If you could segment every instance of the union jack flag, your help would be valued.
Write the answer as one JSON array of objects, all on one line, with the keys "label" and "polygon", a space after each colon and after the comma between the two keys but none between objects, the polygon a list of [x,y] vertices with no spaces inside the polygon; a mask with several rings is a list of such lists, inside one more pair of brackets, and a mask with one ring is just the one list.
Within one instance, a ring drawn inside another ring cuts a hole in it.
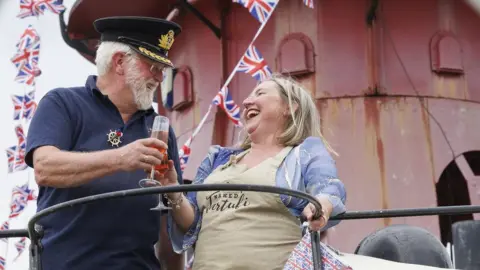
[{"label": "union jack flag", "polygon": [[38,75],[38,70],[35,70],[29,63],[25,63],[27,64],[21,66],[16,77],[15,76],[15,81],[26,84],[30,86],[36,85],[35,84],[35,76]]},{"label": "union jack flag", "polygon": [[240,61],[240,63],[237,69],[238,72],[244,72],[250,75],[256,79],[256,80],[261,81],[271,76],[272,72],[268,66],[266,62],[260,53],[254,45],[250,45],[246,52]]},{"label": "union jack flag", "polygon": [[[4,230],[8,230],[9,228],[9,221],[5,221],[0,227],[0,231]],[[1,238],[0,241],[7,242],[7,238]]]},{"label": "union jack flag", "polygon": [[21,186],[15,186],[12,191],[12,198],[17,198],[25,201],[36,200],[37,198],[37,196],[35,194],[35,190],[29,188],[28,185],[29,184],[25,184]]},{"label": "union jack flag", "polygon": [[233,0],[234,3],[238,3],[242,5],[246,8],[248,9],[252,16],[256,19],[261,23],[262,23],[266,22],[269,17],[273,12],[278,2],[278,0]]},{"label": "union jack flag", "polygon": [[31,24],[30,24],[21,36],[19,41],[16,45],[18,51],[22,51],[34,47],[34,44],[36,44],[40,42],[40,37],[38,33]]},{"label": "union jack flag", "polygon": [[18,216],[22,213],[25,208],[27,204],[27,201],[24,201],[16,199],[11,202],[10,209],[11,210],[10,213],[9,218],[14,218]]},{"label": "union jack flag", "polygon": [[18,216],[24,210],[27,205],[28,201],[37,199],[37,197],[34,193],[34,190],[32,190],[28,188],[28,184],[26,184],[22,186],[17,186],[13,188],[12,195],[12,201],[10,206],[11,210],[9,218],[14,218]]},{"label": "union jack flag", "polygon": [[15,132],[17,136],[18,140],[17,150],[15,154],[15,165],[14,170],[17,171],[25,170],[28,166],[25,162],[26,142],[26,138],[23,129],[21,125],[19,125],[15,127]]},{"label": "union jack flag", "polygon": [[32,0],[20,0],[20,10],[18,15],[17,13],[17,17],[20,18],[25,18],[31,16],[37,16],[43,14],[42,10],[39,9],[35,4],[36,1]]},{"label": "union jack flag", "polygon": [[191,150],[190,146],[192,141],[192,137],[190,137],[180,149],[179,152],[179,157],[182,174],[185,169],[190,155]]},{"label": "union jack flag", "polygon": [[[313,270],[312,254],[311,239],[310,234],[308,231],[301,240],[299,244],[295,247],[283,269],[284,270],[295,270],[299,269],[306,270]],[[322,256],[323,266],[323,270],[352,270],[352,268],[344,263],[338,259],[338,255],[334,251],[330,249],[324,244],[320,242],[320,248]]]},{"label": "union jack flag", "polygon": [[26,247],[26,237],[22,237],[19,241],[15,243],[15,248],[16,248],[18,253],[16,257],[14,259],[15,262],[21,254],[22,254]]},{"label": "union jack flag", "polygon": [[22,114],[24,119],[31,120],[32,117],[36,110],[37,106],[37,104],[35,100],[34,101],[35,95],[35,91],[31,91],[29,92],[23,96],[19,95],[12,95],[12,99],[14,106],[14,120],[20,120]]},{"label": "union jack flag", "polygon": [[65,10],[65,6],[63,4],[63,0],[34,0],[36,3],[37,8],[43,11],[48,10],[53,13],[56,14],[58,14]]},{"label": "union jack flag", "polygon": [[23,111],[23,117],[28,120],[31,120],[36,110],[37,106],[37,104],[35,100],[35,91],[30,91],[24,96]]},{"label": "union jack flag", "polygon": [[6,262],[5,258],[1,256],[0,257],[0,270],[5,270]]},{"label": "union jack flag", "polygon": [[40,37],[37,32],[30,24],[21,36],[19,41],[16,45],[17,49],[17,52],[11,59],[12,62],[19,71],[15,80],[24,83],[31,85],[34,83],[33,79],[41,74],[41,71],[38,67],[39,58],[40,50]]},{"label": "union jack flag", "polygon": [[16,120],[20,120],[21,115],[24,104],[24,96],[16,95],[12,95],[12,99],[14,106],[14,114],[13,119]]},{"label": "union jack flag", "polygon": [[242,126],[240,120],[240,109],[238,105],[234,102],[231,96],[227,87],[223,87],[217,94],[214,98],[212,102],[214,104],[221,108],[225,111],[227,115],[233,123],[237,126]]},{"label": "union jack flag", "polygon": [[42,73],[38,66],[40,49],[40,42],[39,42],[32,44],[32,47],[18,51],[11,59],[12,62],[18,70],[20,70],[27,64],[33,67],[34,72],[34,76],[38,76]]},{"label": "union jack flag", "polygon": [[8,230],[9,228],[9,221],[5,221],[0,227],[0,231],[3,230]]},{"label": "union jack flag", "polygon": [[315,0],[303,0],[304,4],[308,7],[313,9],[314,7],[314,3],[313,1]]},{"label": "union jack flag", "polygon": [[62,4],[63,0],[20,0],[20,11],[17,17],[21,18],[25,18],[31,16],[36,16],[43,15],[45,10],[48,10],[55,14],[59,14],[61,12],[65,10],[65,6]]},{"label": "union jack flag", "polygon": [[15,159],[16,151],[17,147],[16,146],[12,146],[6,149],[6,150],[8,162],[8,173],[12,173],[14,171],[15,165]]}]

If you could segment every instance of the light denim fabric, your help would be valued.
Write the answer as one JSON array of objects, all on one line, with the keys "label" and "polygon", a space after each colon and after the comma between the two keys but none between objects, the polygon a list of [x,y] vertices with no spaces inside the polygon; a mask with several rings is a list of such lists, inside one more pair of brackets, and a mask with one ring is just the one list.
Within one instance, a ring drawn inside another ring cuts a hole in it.
[{"label": "light denim fabric", "polygon": [[[278,170],[276,177],[276,187],[289,188],[307,193],[318,197],[323,196],[327,197],[333,206],[332,217],[345,212],[346,191],[344,185],[337,177],[337,170],[333,159],[320,138],[314,137],[309,137],[302,143],[291,150]],[[193,224],[184,235],[177,226],[176,226],[170,213],[168,215],[168,230],[175,251],[179,253],[193,246],[197,239],[201,226],[202,214],[197,204],[196,196],[198,192],[190,192],[186,197],[195,209],[195,218]],[[201,163],[193,183],[196,184],[202,184],[209,175],[215,168],[228,162],[232,154],[235,155],[243,151],[242,149],[228,148],[215,145],[210,148],[206,157]],[[294,216],[300,216],[308,201],[285,195],[279,195],[282,201]],[[321,230],[325,230],[336,225],[341,221],[331,221]]]}]

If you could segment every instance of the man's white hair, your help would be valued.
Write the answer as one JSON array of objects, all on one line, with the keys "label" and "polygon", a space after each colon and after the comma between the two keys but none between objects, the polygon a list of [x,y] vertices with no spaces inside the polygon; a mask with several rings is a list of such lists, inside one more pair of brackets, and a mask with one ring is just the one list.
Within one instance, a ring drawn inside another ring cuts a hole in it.
[{"label": "man's white hair", "polygon": [[97,49],[95,61],[97,69],[98,75],[101,76],[107,73],[111,67],[112,57],[115,53],[119,52],[126,53],[134,55],[134,50],[127,45],[122,43],[116,42],[107,41],[101,43]]}]

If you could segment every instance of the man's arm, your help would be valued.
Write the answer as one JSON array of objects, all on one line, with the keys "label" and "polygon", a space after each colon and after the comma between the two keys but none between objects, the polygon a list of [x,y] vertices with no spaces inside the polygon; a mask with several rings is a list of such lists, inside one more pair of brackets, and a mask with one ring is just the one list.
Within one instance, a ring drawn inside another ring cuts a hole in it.
[{"label": "man's arm", "polygon": [[60,150],[53,146],[42,146],[34,151],[33,156],[33,163],[35,167],[35,179],[38,185],[43,186],[50,186],[58,188],[76,187],[87,183],[94,179],[110,174],[121,169],[118,155],[116,150],[108,150],[90,153],[74,153]]},{"label": "man's arm", "polygon": [[161,152],[151,146],[162,148],[167,147],[163,142],[155,138],[140,139],[117,149],[86,153],[75,153],[63,151],[51,146],[43,146],[35,151],[33,161],[35,165],[35,177],[38,184],[44,186],[50,186],[60,188],[73,187],[82,185],[91,181],[96,178],[118,171],[131,171],[140,169],[147,170],[152,166],[161,164]]},{"label": "man's arm", "polygon": [[77,119],[74,112],[67,107],[63,96],[69,93],[52,90],[43,97],[38,106],[29,128],[25,161],[29,166],[35,169],[35,178],[38,185],[60,188],[75,187],[89,182],[96,178],[121,170],[129,171],[137,169],[148,169],[155,164],[160,164],[161,156],[160,152],[146,145],[154,145],[160,148],[167,147],[160,140],[152,138],[143,139],[116,149],[86,153],[70,152],[74,145],[75,132]]}]

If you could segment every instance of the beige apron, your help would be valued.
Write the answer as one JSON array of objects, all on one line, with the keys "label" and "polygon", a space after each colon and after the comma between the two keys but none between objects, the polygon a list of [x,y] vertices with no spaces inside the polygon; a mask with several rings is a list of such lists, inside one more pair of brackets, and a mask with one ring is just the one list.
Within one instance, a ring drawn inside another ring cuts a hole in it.
[{"label": "beige apron", "polygon": [[[291,253],[302,237],[299,220],[291,214],[281,200],[278,194],[255,192],[229,191],[213,191],[211,192],[198,192],[197,197],[197,202],[203,213],[202,225],[196,245],[193,270],[219,270],[224,269],[241,270],[265,270],[282,269]],[[243,164],[237,164],[230,162],[218,168],[204,181],[208,184],[220,183],[265,185],[274,186],[277,170],[286,156],[292,148],[287,146],[278,154],[249,169]],[[249,150],[237,155],[237,160],[243,157]]]}]

